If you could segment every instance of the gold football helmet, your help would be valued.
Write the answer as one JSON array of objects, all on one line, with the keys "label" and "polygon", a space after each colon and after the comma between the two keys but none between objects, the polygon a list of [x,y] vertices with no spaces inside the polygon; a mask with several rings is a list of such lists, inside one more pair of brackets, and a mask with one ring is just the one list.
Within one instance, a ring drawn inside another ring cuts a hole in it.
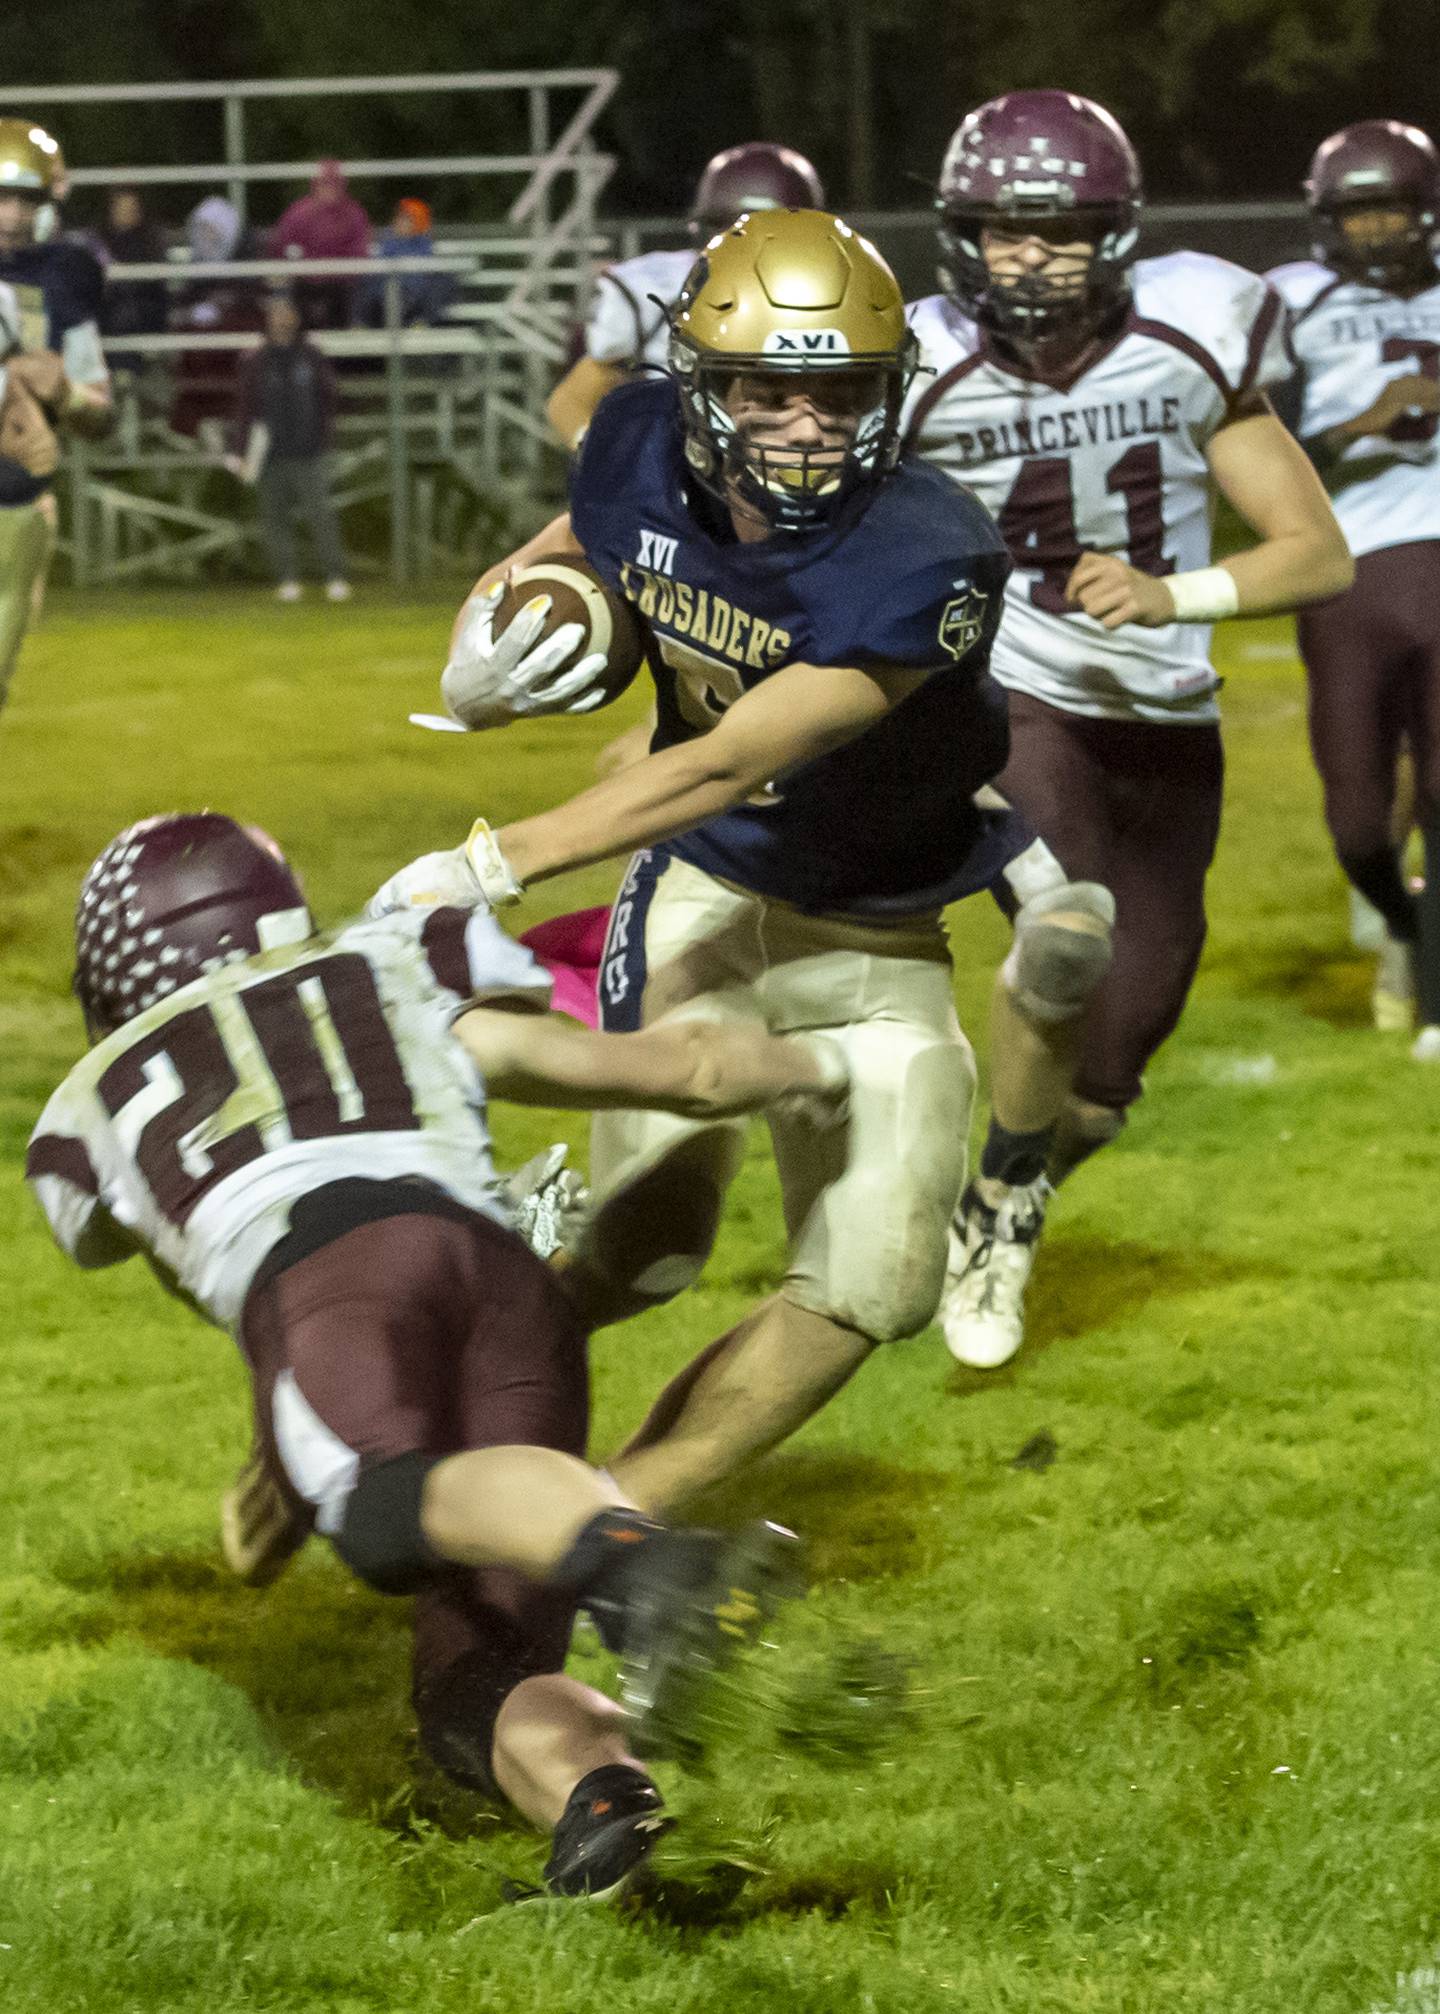
[{"label": "gold football helmet", "polygon": [[[807,530],[828,519],[857,490],[885,479],[898,459],[901,407],[916,366],[916,340],[907,323],[899,283],[877,249],[836,216],[815,209],[749,214],[709,241],[691,272],[672,313],[669,368],[680,388],[687,460],[702,484],[728,500],[740,500],[778,530]],[[737,419],[736,387],[786,397],[803,386],[827,415],[824,444],[801,448],[766,444],[767,427]]]},{"label": "gold football helmet", "polygon": [[0,193],[20,191],[40,202],[50,198],[63,180],[65,168],[59,143],[44,129],[27,118],[0,118]]}]

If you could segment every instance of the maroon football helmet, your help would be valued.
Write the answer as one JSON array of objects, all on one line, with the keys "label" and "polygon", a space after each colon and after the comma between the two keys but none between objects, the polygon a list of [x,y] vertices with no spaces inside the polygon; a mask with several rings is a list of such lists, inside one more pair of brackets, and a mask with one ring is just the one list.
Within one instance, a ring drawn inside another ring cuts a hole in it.
[{"label": "maroon football helmet", "polygon": [[791,208],[826,209],[825,197],[819,174],[808,159],[793,149],[772,143],[750,142],[722,151],[712,158],[700,176],[691,210],[691,235],[704,239],[731,226],[740,215],[754,211]]},{"label": "maroon football helmet", "polygon": [[[1384,290],[1424,282],[1435,269],[1435,240],[1440,210],[1440,156],[1429,136],[1420,129],[1397,121],[1376,119],[1355,123],[1328,137],[1316,151],[1303,186],[1316,227],[1315,255],[1342,276]],[[1409,211],[1413,224],[1407,233],[1358,239],[1343,228],[1344,212],[1402,208]]]},{"label": "maroon football helmet", "polygon": [[209,811],[152,817],[127,828],[105,848],[86,874],[77,908],[74,988],[92,1033],[105,1034],[208,971],[281,944],[303,941],[315,929],[301,888],[276,843],[260,830]]},{"label": "maroon football helmet", "polygon": [[[989,101],[968,115],[952,137],[942,168],[938,197],[941,284],[962,310],[991,332],[1026,346],[1061,338],[1082,342],[1129,297],[1129,269],[1136,255],[1142,189],[1139,165],[1129,140],[1113,116],[1091,100],[1057,89],[1019,90]],[[1053,236],[1055,224],[1063,224],[1069,237],[1089,240],[1095,247],[1084,278],[1049,279],[1040,273],[1002,286],[993,279],[982,252],[984,228],[1023,233],[1029,221]]]}]

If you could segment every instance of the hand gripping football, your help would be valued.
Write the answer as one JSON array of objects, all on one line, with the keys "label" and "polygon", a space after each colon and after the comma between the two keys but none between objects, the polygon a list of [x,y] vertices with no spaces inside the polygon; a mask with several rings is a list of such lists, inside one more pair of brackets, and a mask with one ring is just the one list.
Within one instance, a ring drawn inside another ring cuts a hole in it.
[{"label": "hand gripping football", "polygon": [[591,712],[612,701],[632,681],[644,656],[643,632],[627,604],[607,588],[594,567],[578,556],[542,560],[509,576],[470,602],[442,679],[442,691],[452,718],[466,728],[485,728],[535,714]]}]

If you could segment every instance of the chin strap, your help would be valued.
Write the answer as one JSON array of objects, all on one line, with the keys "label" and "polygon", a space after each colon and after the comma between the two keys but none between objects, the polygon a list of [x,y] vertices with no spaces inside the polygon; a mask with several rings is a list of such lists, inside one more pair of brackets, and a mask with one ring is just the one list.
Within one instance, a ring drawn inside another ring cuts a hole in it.
[{"label": "chin strap", "polygon": [[465,858],[488,905],[493,909],[515,905],[523,898],[524,888],[514,874],[489,823],[477,817],[464,845]]}]

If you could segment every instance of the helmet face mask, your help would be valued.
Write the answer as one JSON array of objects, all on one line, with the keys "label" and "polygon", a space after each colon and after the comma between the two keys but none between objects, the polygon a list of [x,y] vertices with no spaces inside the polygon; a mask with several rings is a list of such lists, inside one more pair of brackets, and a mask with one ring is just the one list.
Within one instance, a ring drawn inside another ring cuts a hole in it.
[{"label": "helmet face mask", "polygon": [[1440,221],[1440,156],[1424,131],[1392,120],[1369,120],[1341,129],[1318,148],[1303,186],[1315,228],[1315,256],[1345,279],[1383,291],[1416,290],[1433,283],[1436,270],[1436,242]]},{"label": "helmet face mask", "polygon": [[[1141,188],[1138,164],[1125,134],[1104,108],[1071,94],[1049,90],[1016,92],[983,105],[962,122],[947,150],[937,202],[941,286],[963,311],[994,336],[1023,351],[1080,349],[1129,300],[1129,271],[1137,252]],[[1032,237],[1058,249],[1039,266],[985,255],[1000,241],[1022,242]],[[1059,248],[1084,247],[1068,257]]]},{"label": "helmet face mask", "polygon": [[257,828],[240,826],[222,815],[205,812],[152,817],[124,830],[99,855],[84,878],[76,913],[76,961],[73,985],[93,1041],[99,1039],[207,972],[312,935],[315,928],[299,884],[276,844]]},{"label": "helmet face mask", "polygon": [[[1318,235],[1322,240],[1326,263],[1346,277],[1386,292],[1422,284],[1435,270],[1434,241],[1436,218],[1414,206],[1379,206],[1372,202],[1350,205],[1335,205],[1317,214]],[[1378,224],[1379,218],[1400,218],[1399,229]],[[1364,219],[1376,220],[1373,228],[1363,228]]]},{"label": "helmet face mask", "polygon": [[898,284],[876,251],[840,221],[820,212],[796,211],[745,218],[707,246],[673,312],[669,367],[680,393],[687,463],[702,488],[775,531],[803,532],[825,524],[854,497],[888,477],[899,456],[901,409],[916,366],[916,341],[906,322]]}]

